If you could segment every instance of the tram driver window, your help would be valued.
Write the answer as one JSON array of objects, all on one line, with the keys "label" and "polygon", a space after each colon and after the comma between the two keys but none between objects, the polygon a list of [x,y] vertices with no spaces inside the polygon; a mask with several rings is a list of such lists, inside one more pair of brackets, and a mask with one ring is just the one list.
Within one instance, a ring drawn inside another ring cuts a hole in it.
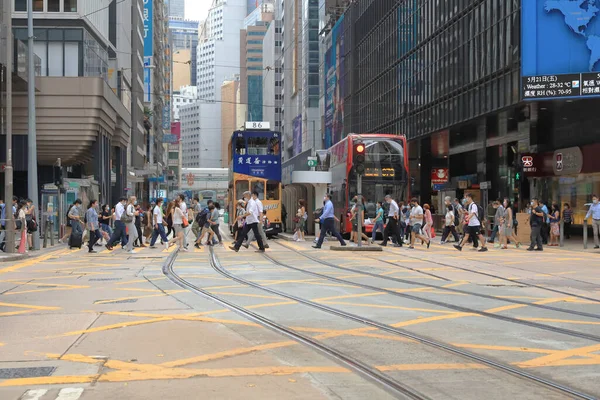
[{"label": "tram driver window", "polygon": [[235,146],[236,155],[245,155],[246,153],[246,145],[245,141],[243,137],[239,137],[236,139]]},{"label": "tram driver window", "polygon": [[248,155],[268,155],[268,138],[262,137],[248,137]]},{"label": "tram driver window", "polygon": [[251,185],[252,185],[251,189],[253,193],[254,191],[258,192],[258,196],[259,200],[264,200],[265,186],[265,185],[263,181],[252,181]]},{"label": "tram driver window", "polygon": [[279,186],[280,186],[279,182],[275,181],[268,181],[267,184],[267,200],[279,200],[280,198],[279,193]]},{"label": "tram driver window", "polygon": [[242,199],[243,193],[249,190],[249,182],[246,180],[239,180],[241,181],[236,181],[235,188],[235,195],[238,200]]},{"label": "tram driver window", "polygon": [[280,154],[280,143],[279,138],[271,138],[269,141],[269,154],[272,155],[276,155],[276,156]]}]

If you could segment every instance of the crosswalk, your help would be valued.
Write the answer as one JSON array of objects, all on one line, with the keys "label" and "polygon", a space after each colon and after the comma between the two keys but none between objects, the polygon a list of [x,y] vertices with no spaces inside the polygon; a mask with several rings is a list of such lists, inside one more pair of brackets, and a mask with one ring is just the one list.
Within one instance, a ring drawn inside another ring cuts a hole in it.
[{"label": "crosswalk", "polygon": [[19,400],[78,400],[82,395],[85,389],[81,388],[63,388],[59,390],[57,389],[52,390],[50,389],[31,389],[27,391],[21,396]]}]

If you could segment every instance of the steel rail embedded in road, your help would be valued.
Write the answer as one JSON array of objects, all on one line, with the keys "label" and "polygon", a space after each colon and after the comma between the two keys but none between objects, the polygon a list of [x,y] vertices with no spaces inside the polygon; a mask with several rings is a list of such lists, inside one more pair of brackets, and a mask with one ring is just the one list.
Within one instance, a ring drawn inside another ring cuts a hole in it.
[{"label": "steel rail embedded in road", "polygon": [[[568,310],[557,307],[527,302],[514,299],[504,298],[499,298],[494,296],[453,288],[445,287],[388,276],[357,269],[340,266],[296,250],[284,244],[278,243],[277,244],[322,265],[325,265],[335,269],[361,274],[394,282],[416,286],[443,290],[455,293],[463,294],[487,299],[515,304],[524,305],[546,310],[597,319],[600,319],[600,315],[573,310]],[[418,297],[412,296],[413,298],[433,304],[442,305],[448,307],[450,303],[445,303]],[[295,267],[281,263],[271,258],[271,260],[283,266],[301,271],[307,273],[311,272]],[[517,320],[520,323],[526,323],[531,326],[537,325],[537,327],[548,327],[548,325],[532,323],[531,324],[527,321]],[[410,296],[391,291],[387,291],[384,289],[378,288],[377,290],[388,292],[393,295]],[[593,335],[585,338],[600,342],[600,337],[594,336]],[[392,262],[383,260],[378,261],[402,267]],[[356,285],[361,285],[361,284],[349,281],[344,281]],[[600,299],[594,301],[600,303]]]},{"label": "steel rail embedded in road", "polygon": [[[420,258],[409,255],[405,255],[406,257],[417,260],[430,262],[437,265],[454,268],[460,270],[493,278],[525,286],[568,296],[594,302],[600,302],[600,299],[596,299],[589,297],[572,293],[557,289],[555,289],[523,281],[516,279],[512,279],[489,273],[452,265],[441,262]],[[482,262],[492,265],[496,265],[484,261]],[[594,317],[598,319],[598,316]]]},{"label": "steel rail embedded in road", "polygon": [[[223,276],[242,284],[250,286],[297,302],[331,314],[401,336],[434,347],[479,363],[551,389],[559,391],[581,399],[592,400],[596,400],[597,398],[564,385],[526,372],[519,369],[452,346],[452,345],[441,342],[401,329],[360,316],[302,298],[297,296],[264,286],[237,276],[231,273],[221,266],[216,256],[213,248],[211,246],[211,264],[214,269]],[[271,259],[266,254],[262,254],[273,263],[280,266],[287,267]],[[355,284],[351,282],[329,277],[334,281],[339,281],[348,284]],[[295,270],[303,271],[294,267],[288,267]],[[322,275],[317,273],[309,273],[313,275]]]},{"label": "steel rail embedded in road", "polygon": [[[163,267],[163,272],[172,282],[185,289],[193,292],[234,311],[245,318],[273,330],[322,353],[354,371],[385,389],[397,398],[417,400],[427,400],[430,399],[409,387],[392,379],[386,375],[350,356],[344,354],[308,336],[304,335],[229,301],[211,293],[187,281],[174,272],[172,267],[178,252],[173,252],[167,259]],[[211,247],[210,260],[211,266],[218,271],[221,267]]]}]

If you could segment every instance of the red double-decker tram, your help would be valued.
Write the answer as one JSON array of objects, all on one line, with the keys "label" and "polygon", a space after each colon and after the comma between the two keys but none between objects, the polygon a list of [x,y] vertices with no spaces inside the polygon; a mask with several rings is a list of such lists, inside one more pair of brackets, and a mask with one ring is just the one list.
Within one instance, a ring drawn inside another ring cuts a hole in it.
[{"label": "red double-decker tram", "polygon": [[[332,174],[332,182],[330,189],[337,216],[340,220],[340,232],[350,234],[352,227],[348,213],[353,205],[352,199],[358,194],[356,173],[353,167],[353,150],[355,141],[360,139],[365,146],[365,169],[362,180],[362,195],[366,202],[365,218],[374,219],[376,215],[376,201],[383,201],[385,196],[389,194],[397,201],[408,201],[410,194],[409,158],[406,139],[403,135],[383,134],[351,134],[333,146],[328,150],[329,162],[329,167]],[[372,232],[373,224],[365,224],[365,232]]]}]

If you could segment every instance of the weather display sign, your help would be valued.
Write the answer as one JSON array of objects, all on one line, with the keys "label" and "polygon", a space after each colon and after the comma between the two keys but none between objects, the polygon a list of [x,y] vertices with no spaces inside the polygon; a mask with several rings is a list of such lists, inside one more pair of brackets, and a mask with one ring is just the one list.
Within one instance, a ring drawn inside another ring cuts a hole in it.
[{"label": "weather display sign", "polygon": [[527,100],[534,100],[558,98],[576,98],[600,96],[600,0],[522,0],[522,99]]}]

